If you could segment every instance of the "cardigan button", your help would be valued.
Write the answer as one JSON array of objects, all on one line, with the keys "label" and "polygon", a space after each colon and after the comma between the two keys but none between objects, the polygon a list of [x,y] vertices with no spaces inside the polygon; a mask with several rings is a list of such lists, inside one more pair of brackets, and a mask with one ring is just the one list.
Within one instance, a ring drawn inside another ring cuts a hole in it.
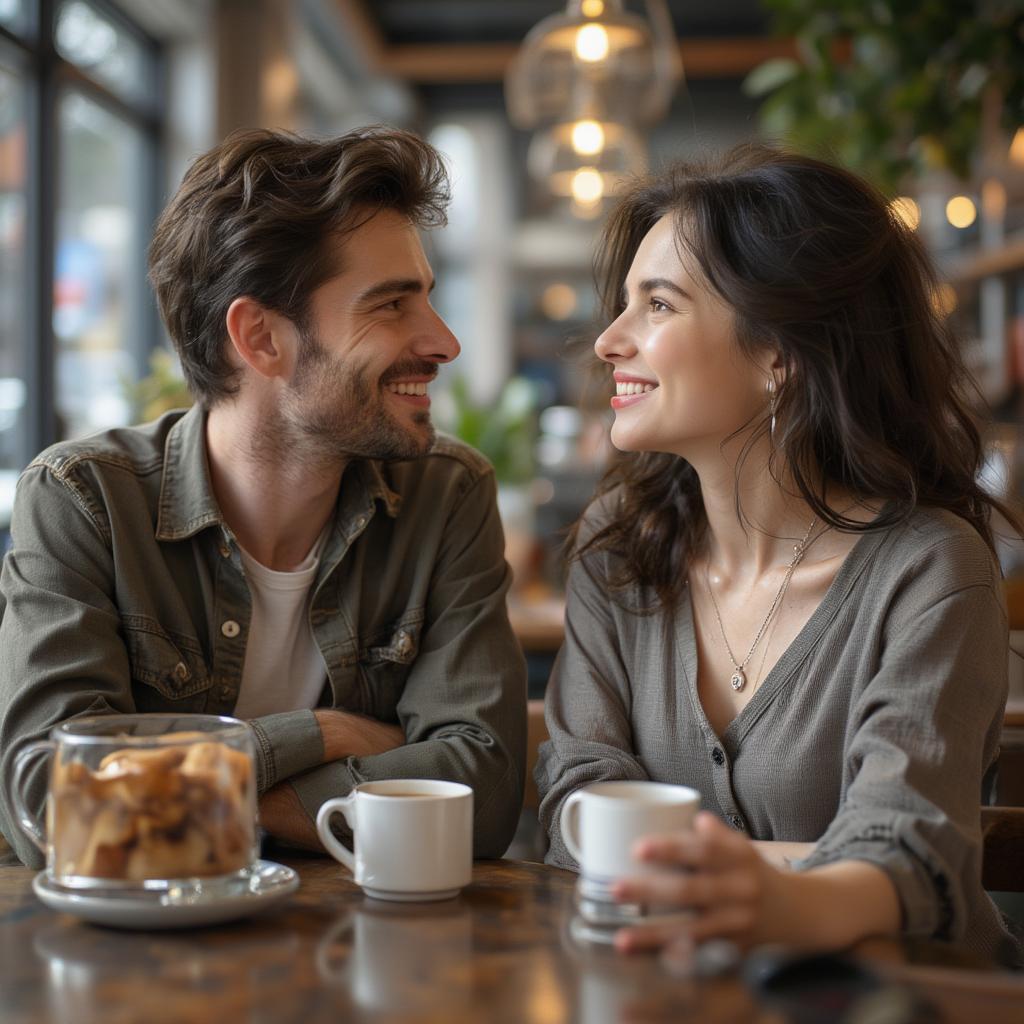
[{"label": "cardigan button", "polygon": [[725,758],[723,751],[717,746],[713,748],[711,755],[713,761],[716,765],[720,766],[724,764]]},{"label": "cardigan button", "polygon": [[739,815],[734,814],[729,816],[729,820],[731,824],[737,831],[744,831],[744,823],[742,819]]}]

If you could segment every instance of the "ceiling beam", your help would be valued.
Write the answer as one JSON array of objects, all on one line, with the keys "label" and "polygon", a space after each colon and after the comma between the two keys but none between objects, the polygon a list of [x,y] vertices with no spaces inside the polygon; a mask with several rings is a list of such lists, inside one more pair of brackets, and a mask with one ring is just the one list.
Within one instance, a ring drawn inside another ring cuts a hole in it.
[{"label": "ceiling beam", "polygon": [[[502,81],[509,65],[520,47],[514,43],[460,44],[409,44],[389,45],[366,5],[366,0],[335,0],[336,7],[344,21],[347,31],[354,36],[371,69],[376,73],[399,78],[410,84],[474,83]],[[740,78],[767,59],[798,56],[793,40],[753,36],[749,37],[694,38],[680,40],[680,53],[686,78]]]},{"label": "ceiling beam", "polygon": [[[380,73],[400,78],[412,84],[456,83],[501,81],[519,48],[517,44],[405,44],[381,47],[376,54],[376,68]],[[740,78],[766,60],[781,57],[797,58],[797,51],[793,40],[754,37],[686,39],[680,42],[680,53],[686,78]]]}]

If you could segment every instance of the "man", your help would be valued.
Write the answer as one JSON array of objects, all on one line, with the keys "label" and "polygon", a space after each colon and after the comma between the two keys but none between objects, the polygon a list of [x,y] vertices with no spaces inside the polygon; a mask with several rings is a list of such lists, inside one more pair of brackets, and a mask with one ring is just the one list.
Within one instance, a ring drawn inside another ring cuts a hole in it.
[{"label": "man", "polygon": [[[460,346],[429,304],[433,278],[416,229],[442,223],[449,185],[437,152],[410,133],[376,127],[322,143],[265,131],[237,134],[195,162],[160,219],[150,249],[150,279],[197,405],[142,427],[119,429],[53,447],[34,460],[20,480],[12,525],[13,546],[0,573],[0,777],[9,778],[15,752],[65,719],[88,714],[165,711],[236,715],[250,721],[256,743],[261,822],[273,836],[316,847],[315,816],[321,803],[368,779],[423,777],[464,781],[475,790],[475,855],[500,857],[513,834],[521,802],[525,736],[525,671],[503,607],[509,579],[491,469],[474,451],[450,439],[434,438],[427,386]],[[25,863],[39,862],[3,797],[0,828]],[[32,775],[30,807],[43,805],[45,768]]]}]

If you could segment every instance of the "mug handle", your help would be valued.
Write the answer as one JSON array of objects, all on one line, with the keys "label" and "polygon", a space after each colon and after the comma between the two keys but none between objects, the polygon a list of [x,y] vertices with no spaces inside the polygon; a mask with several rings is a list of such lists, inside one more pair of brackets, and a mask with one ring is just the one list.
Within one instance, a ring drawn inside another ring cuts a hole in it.
[{"label": "mug handle", "polygon": [[348,978],[349,964],[347,959],[342,967],[336,969],[332,962],[331,953],[331,947],[354,929],[353,913],[350,909],[334,923],[318,944],[316,955],[317,969],[321,979],[328,984],[343,984]]},{"label": "mug handle", "polygon": [[42,853],[46,853],[46,840],[43,828],[25,804],[22,786],[22,780],[31,760],[43,753],[54,754],[57,745],[51,740],[41,740],[30,743],[16,753],[13,768],[7,794],[14,808],[17,821],[22,830]]},{"label": "mug handle", "polygon": [[328,800],[320,808],[317,816],[316,827],[321,841],[330,854],[342,863],[354,874],[355,867],[353,854],[342,844],[337,839],[330,830],[330,819],[336,813],[341,813],[350,829],[354,829],[354,803],[357,795],[353,792],[347,796]]},{"label": "mug handle", "polygon": [[578,790],[571,794],[563,804],[560,814],[560,830],[564,844],[577,862],[582,863],[583,856],[576,833],[579,815],[578,810],[580,801],[582,797],[582,792]]}]

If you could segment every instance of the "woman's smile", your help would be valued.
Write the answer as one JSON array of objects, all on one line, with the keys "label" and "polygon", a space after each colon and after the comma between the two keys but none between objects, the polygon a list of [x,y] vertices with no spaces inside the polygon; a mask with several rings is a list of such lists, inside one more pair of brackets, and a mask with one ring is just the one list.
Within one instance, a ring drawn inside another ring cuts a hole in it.
[{"label": "woman's smile", "polygon": [[617,372],[614,375],[616,394],[611,399],[611,406],[617,410],[636,404],[655,391],[659,385],[655,382]]}]

